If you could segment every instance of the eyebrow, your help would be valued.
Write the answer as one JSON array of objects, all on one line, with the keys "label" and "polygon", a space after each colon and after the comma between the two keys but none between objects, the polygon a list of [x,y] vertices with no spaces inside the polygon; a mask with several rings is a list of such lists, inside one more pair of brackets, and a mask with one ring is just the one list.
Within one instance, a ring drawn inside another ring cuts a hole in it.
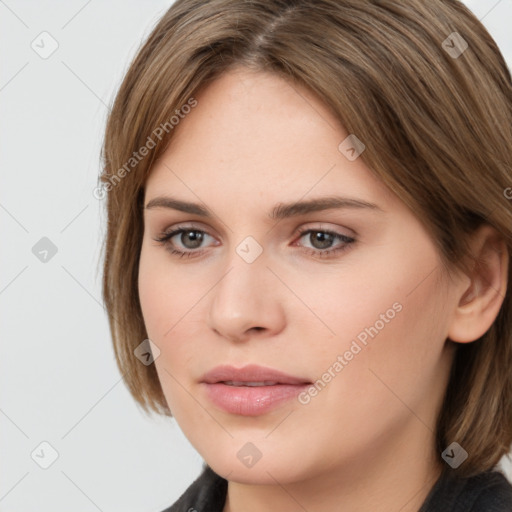
[{"label": "eyebrow", "polygon": [[[365,209],[383,212],[382,208],[375,204],[362,200],[354,198],[335,196],[329,196],[327,197],[290,203],[278,203],[269,214],[270,220],[278,220],[331,209]],[[168,196],[159,196],[150,200],[145,207],[145,209],[160,208],[165,208],[172,209],[209,218],[213,217],[209,210],[203,206],[197,203],[187,202]]]}]

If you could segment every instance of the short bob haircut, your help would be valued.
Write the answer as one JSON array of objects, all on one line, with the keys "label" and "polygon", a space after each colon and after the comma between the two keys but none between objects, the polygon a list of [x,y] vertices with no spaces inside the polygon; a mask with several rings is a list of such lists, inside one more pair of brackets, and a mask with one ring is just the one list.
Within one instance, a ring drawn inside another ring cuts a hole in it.
[{"label": "short bob haircut", "polygon": [[[145,366],[134,356],[134,349],[147,337],[138,296],[138,266],[144,227],[142,210],[145,181],[155,161],[167,147],[180,117],[190,111],[198,91],[235,65],[276,74],[291,83],[309,88],[329,107],[348,132],[355,135],[367,146],[360,158],[413,211],[435,243],[448,276],[458,268],[468,273],[479,263],[471,257],[468,236],[484,222],[499,231],[512,255],[512,86],[510,72],[496,44],[479,20],[459,0],[177,0],[164,14],[143,43],[125,75],[108,118],[101,157],[103,169],[98,190],[106,200],[108,222],[104,243],[103,292],[117,363],[129,390],[142,410],[171,416],[154,365]],[[468,452],[469,458],[456,471],[462,476],[470,476],[494,467],[509,450],[512,442],[512,274],[509,261],[507,292],[498,315],[487,333],[472,343],[459,344],[435,430],[439,455],[454,440]]]}]

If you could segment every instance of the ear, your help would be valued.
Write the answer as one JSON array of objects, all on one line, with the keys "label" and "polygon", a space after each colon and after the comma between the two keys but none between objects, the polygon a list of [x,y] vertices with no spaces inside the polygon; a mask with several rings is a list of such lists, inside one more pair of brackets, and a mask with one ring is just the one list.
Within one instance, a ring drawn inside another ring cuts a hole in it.
[{"label": "ear", "polygon": [[486,333],[496,319],[506,294],[507,288],[509,255],[507,247],[503,239],[495,229],[488,225],[482,225],[473,235],[470,243],[475,259],[472,274],[467,276],[458,295],[458,304],[454,313],[447,336],[450,340],[461,343],[465,343],[477,340]]}]

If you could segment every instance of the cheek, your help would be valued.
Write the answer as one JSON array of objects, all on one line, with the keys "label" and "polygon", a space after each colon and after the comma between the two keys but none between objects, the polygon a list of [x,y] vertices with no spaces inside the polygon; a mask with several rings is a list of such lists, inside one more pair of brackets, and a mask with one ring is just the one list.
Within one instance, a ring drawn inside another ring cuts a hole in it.
[{"label": "cheek", "polygon": [[413,290],[409,288],[400,300],[404,308],[388,326],[389,332],[385,333],[385,343],[376,343],[369,364],[374,373],[376,380],[381,380],[380,384],[386,387],[391,400],[393,393],[411,407],[419,410],[421,401],[428,396],[434,396],[438,387],[443,383],[445,369],[443,361],[444,351],[449,318],[449,304],[436,283],[435,276],[431,275]]},{"label": "cheek", "polygon": [[[433,424],[432,413],[435,401],[442,391],[446,366],[441,364],[445,337],[447,319],[441,296],[432,275],[413,291],[418,282],[418,270],[407,279],[408,268],[401,268],[401,276],[387,273],[388,286],[370,294],[364,304],[356,300],[353,307],[348,303],[337,324],[340,333],[346,330],[322,358],[321,371],[325,372],[335,362],[338,355],[345,356],[342,368],[317,398],[317,414],[326,409],[332,412],[336,423],[343,424],[345,432],[353,434],[358,439],[372,439],[377,431],[392,430],[415,415],[423,419],[426,424]],[[319,424],[320,429],[330,429]]]},{"label": "cheek", "polygon": [[206,296],[213,283],[205,279],[198,278],[195,274],[170,261],[170,256],[163,250],[142,247],[138,279],[139,299],[148,337],[160,348],[160,357],[155,360],[155,365],[161,381],[163,390],[172,389],[180,385],[168,375],[171,374],[179,379],[179,383],[186,384],[194,370],[193,361],[198,359],[198,354],[202,354],[200,346],[205,338]]},{"label": "cheek", "polygon": [[[379,338],[388,329],[394,318],[401,316],[399,312],[400,284],[384,265],[380,268],[374,260],[371,265],[366,265],[362,260],[356,264],[340,268],[334,268],[328,273],[293,283],[294,291],[310,309],[312,314],[298,301],[293,302],[297,305],[288,310],[292,316],[290,322],[305,325],[307,331],[303,331],[299,339],[308,344],[311,357],[318,362],[315,369],[320,370],[329,361],[333,362],[337,356],[349,351],[354,339],[367,351],[372,351],[368,330],[377,323]],[[381,315],[387,316],[389,323],[384,323],[380,319]],[[309,344],[310,340],[318,339],[317,343]]]},{"label": "cheek", "polygon": [[170,256],[163,250],[150,248],[143,245],[139,264],[138,285],[139,297],[145,324],[149,337],[153,337],[155,341],[165,339],[171,334],[173,326],[190,308],[189,304],[198,293],[196,286],[188,285],[183,276],[183,272],[179,272],[178,267],[171,265],[169,260]]},{"label": "cheek", "polygon": [[445,369],[441,362],[448,320],[448,302],[437,282],[439,270],[436,254],[427,239],[418,239],[413,246],[416,252],[407,254],[407,247],[396,245],[393,250],[388,250],[367,264],[359,259],[357,268],[344,270],[342,279],[332,276],[324,282],[323,295],[309,282],[302,286],[302,292],[323,322],[316,322],[319,342],[314,345],[308,356],[317,378],[321,380],[318,398],[311,399],[319,406],[338,412],[340,421],[347,422],[347,410],[356,423],[363,417],[374,414],[383,419],[401,416],[408,411],[404,404],[420,409],[420,402],[433,393],[434,387],[441,386]]}]

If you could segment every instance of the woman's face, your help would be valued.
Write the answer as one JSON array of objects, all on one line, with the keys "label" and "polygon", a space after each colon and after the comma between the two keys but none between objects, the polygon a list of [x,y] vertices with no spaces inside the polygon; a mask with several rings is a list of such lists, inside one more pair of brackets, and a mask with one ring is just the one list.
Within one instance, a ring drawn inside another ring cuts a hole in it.
[{"label": "woman's face", "polygon": [[[139,283],[140,301],[149,338],[161,351],[154,362],[168,405],[187,438],[216,473],[240,482],[267,483],[298,481],[312,475],[332,474],[333,470],[367,471],[382,456],[405,460],[426,459],[433,446],[433,430],[453,354],[445,342],[456,299],[455,290],[442,275],[439,256],[425,230],[401,200],[374,177],[354,150],[348,135],[325,106],[309,92],[271,75],[241,69],[227,73],[196,96],[197,106],[179,122],[171,144],[153,168],[146,185],[144,218],[145,228],[140,260]],[[258,365],[282,372],[317,386],[273,385],[251,387],[204,383],[205,374],[220,365]],[[376,207],[347,205],[325,209],[298,206],[336,197],[371,203]],[[169,199],[198,205],[195,211],[181,211],[172,207]],[[154,240],[176,229],[185,229],[164,243]],[[275,402],[269,398],[291,390],[293,397]],[[200,214],[197,208],[205,208],[209,216]]]}]

